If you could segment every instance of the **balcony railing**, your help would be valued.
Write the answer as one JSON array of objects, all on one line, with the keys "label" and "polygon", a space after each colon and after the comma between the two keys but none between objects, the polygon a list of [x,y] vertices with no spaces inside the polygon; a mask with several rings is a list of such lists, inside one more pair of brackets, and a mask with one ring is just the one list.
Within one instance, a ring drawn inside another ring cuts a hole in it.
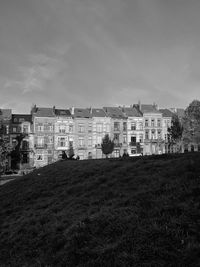
[{"label": "balcony railing", "polygon": [[47,149],[47,144],[36,144],[35,143],[34,148],[39,149]]},{"label": "balcony railing", "polygon": [[117,147],[121,147],[122,145],[122,143],[116,142],[114,142],[114,146]]},{"label": "balcony railing", "polygon": [[95,148],[101,148],[101,144],[95,144]]},{"label": "balcony railing", "polygon": [[136,146],[136,142],[130,142],[129,145],[132,146]]}]

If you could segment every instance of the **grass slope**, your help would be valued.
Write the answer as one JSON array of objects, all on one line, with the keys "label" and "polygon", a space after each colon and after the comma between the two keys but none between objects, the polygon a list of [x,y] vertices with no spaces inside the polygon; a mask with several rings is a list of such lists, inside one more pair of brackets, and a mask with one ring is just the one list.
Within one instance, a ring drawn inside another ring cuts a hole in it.
[{"label": "grass slope", "polygon": [[200,266],[200,153],[180,155],[169,155],[111,160],[68,161],[61,162],[39,169],[28,175],[6,184],[0,187],[0,266],[86,266],[104,267],[115,266]]}]

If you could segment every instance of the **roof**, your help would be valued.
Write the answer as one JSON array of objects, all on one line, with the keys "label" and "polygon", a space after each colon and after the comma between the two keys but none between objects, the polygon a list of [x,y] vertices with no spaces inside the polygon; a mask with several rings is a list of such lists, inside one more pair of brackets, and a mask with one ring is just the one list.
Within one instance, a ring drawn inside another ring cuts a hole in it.
[{"label": "roof", "polygon": [[10,120],[11,119],[12,111],[11,109],[0,109],[0,120]]},{"label": "roof", "polygon": [[82,108],[74,108],[74,117],[77,118],[91,118],[91,114],[89,110],[90,109]]},{"label": "roof", "polygon": [[34,114],[36,117],[55,117],[55,115],[53,111],[53,108],[49,108],[37,107],[36,109],[35,107]]},{"label": "roof", "polygon": [[157,110],[155,105],[149,104],[141,104],[141,109],[142,113],[159,113],[161,112]]},{"label": "roof", "polygon": [[122,110],[125,114],[127,117],[141,117],[143,116],[141,112],[135,107],[125,107],[123,108],[122,109]]},{"label": "roof", "polygon": [[92,117],[107,117],[107,116],[104,110],[100,108],[91,108],[93,109],[89,110],[91,113]]},{"label": "roof", "polygon": [[111,117],[112,118],[120,118],[125,119],[126,117],[123,113],[121,109],[117,107],[103,107],[103,108],[107,115]]},{"label": "roof", "polygon": [[33,123],[32,122],[32,115],[28,114],[13,114],[12,117],[12,123],[21,123],[26,121],[27,122]]},{"label": "roof", "polygon": [[68,109],[55,109],[55,115],[58,116],[64,116],[71,117],[72,116],[70,110]]},{"label": "roof", "polygon": [[160,109],[158,110],[162,113],[163,117],[173,117],[173,112],[172,112],[168,109]]}]

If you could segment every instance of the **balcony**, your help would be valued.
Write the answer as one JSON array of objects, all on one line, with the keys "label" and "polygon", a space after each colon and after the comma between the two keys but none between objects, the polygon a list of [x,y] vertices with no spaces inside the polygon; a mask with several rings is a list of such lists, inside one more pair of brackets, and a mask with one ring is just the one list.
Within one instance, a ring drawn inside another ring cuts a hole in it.
[{"label": "balcony", "polygon": [[97,144],[96,143],[95,148],[97,148],[101,149],[101,144]]},{"label": "balcony", "polygon": [[136,146],[136,142],[130,142],[129,145],[132,146]]},{"label": "balcony", "polygon": [[80,144],[77,146],[78,150],[84,150],[88,148],[84,145],[80,145]]},{"label": "balcony", "polygon": [[47,149],[47,144],[36,144],[35,143],[34,148],[39,149]]},{"label": "balcony", "polygon": [[120,128],[119,127],[115,127],[114,130],[114,132],[120,132]]},{"label": "balcony", "polygon": [[122,143],[116,142],[114,142],[114,147],[121,147],[122,145]]}]

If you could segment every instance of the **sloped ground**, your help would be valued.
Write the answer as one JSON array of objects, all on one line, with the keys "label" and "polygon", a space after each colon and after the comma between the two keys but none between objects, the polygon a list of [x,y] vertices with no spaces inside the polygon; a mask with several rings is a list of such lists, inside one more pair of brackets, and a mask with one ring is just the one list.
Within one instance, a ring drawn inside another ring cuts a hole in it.
[{"label": "sloped ground", "polygon": [[166,155],[138,158],[111,160],[65,161],[50,165],[35,171],[28,175],[6,184],[0,187],[0,266],[86,266],[104,267],[115,266],[200,266],[200,153],[180,155]]}]

